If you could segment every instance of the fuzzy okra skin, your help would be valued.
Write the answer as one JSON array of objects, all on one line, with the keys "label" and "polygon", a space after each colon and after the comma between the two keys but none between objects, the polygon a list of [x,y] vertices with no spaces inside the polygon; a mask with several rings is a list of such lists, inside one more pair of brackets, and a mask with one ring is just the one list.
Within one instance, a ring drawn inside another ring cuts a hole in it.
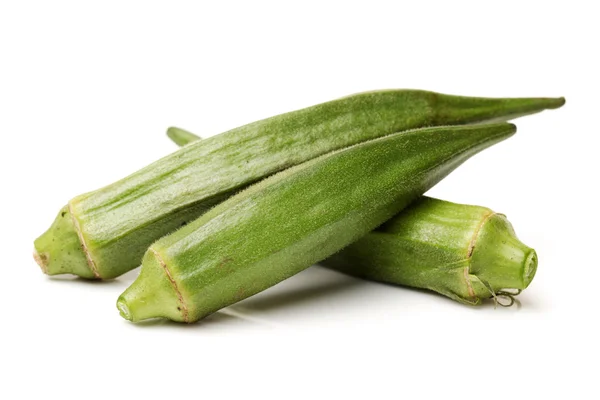
[{"label": "fuzzy okra skin", "polygon": [[354,95],[252,123],[186,146],[122,180],[98,190],[75,197],[61,210],[52,226],[35,241],[35,260],[48,275],[71,273],[87,278],[114,278],[138,266],[145,251],[152,242],[195,219],[214,206],[245,187],[277,172],[338,149],[396,132],[418,127],[473,123],[494,120],[503,120],[563,106],[563,98],[531,98],[495,99],[452,96],[417,90],[385,90]]},{"label": "fuzzy okra skin", "polygon": [[[505,216],[485,207],[455,203],[423,196],[384,224],[320,263],[322,265],[356,277],[387,283],[432,290],[464,304],[476,305],[489,298],[504,295],[513,299],[514,294],[505,290],[510,289],[522,290],[528,287],[535,275],[538,260],[536,252],[521,242],[517,237],[512,226]],[[181,146],[202,138],[190,132],[169,127],[169,138]]]},{"label": "fuzzy okra skin", "polygon": [[512,296],[506,289],[526,289],[537,271],[537,256],[535,251],[524,244],[516,237],[513,227],[504,215],[496,213],[488,208],[454,203],[426,197],[422,197],[384,224],[320,263],[325,266],[357,277],[382,282],[432,290],[462,303],[473,305],[480,304],[482,300],[501,295]]},{"label": "fuzzy okra skin", "polygon": [[395,215],[472,155],[512,135],[515,131],[515,125],[504,124],[428,128],[394,134],[359,144],[327,154],[274,175],[221,203],[190,224],[152,244],[143,258],[141,275],[118,299],[117,306],[124,318],[134,321],[160,317],[183,322],[194,322],[220,309],[268,288],[342,249]]}]

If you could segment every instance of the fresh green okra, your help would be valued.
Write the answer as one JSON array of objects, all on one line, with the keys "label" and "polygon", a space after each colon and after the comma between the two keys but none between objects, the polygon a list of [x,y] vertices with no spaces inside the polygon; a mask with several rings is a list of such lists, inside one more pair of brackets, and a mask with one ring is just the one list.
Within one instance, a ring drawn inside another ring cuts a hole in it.
[{"label": "fresh green okra", "polygon": [[359,94],[252,123],[186,146],[139,171],[111,185],[73,198],[59,213],[50,229],[35,241],[35,257],[44,272],[50,275],[70,273],[87,278],[114,278],[138,266],[145,251],[152,242],[195,219],[217,204],[249,185],[277,172],[330,152],[372,139],[408,129],[429,126],[473,123],[494,120],[503,120],[559,107],[564,103],[564,99],[525,98],[521,99],[493,99],[452,96],[413,90],[388,90]]},{"label": "fresh green okra", "polygon": [[[455,203],[423,196],[384,224],[320,263],[324,266],[361,278],[387,283],[432,290],[465,304],[476,305],[485,299],[506,296],[513,302],[515,293],[506,290],[511,289],[522,290],[528,287],[534,276],[537,268],[537,256],[534,250],[528,247],[517,238],[511,224],[504,216],[484,207]],[[174,128],[169,128],[169,137],[181,146],[201,138],[192,133]]]},{"label": "fresh green okra", "polygon": [[422,197],[384,224],[320,263],[326,266],[357,277],[388,283],[403,285],[435,291],[462,303],[475,305],[486,299],[503,295],[512,299],[513,294],[506,289],[527,289],[537,270],[537,256],[535,251],[522,243],[516,236],[512,226],[505,216],[484,207],[458,204],[426,197]]},{"label": "fresh green okra", "polygon": [[220,309],[268,288],[342,249],[395,215],[472,155],[512,135],[515,131],[515,125],[504,123],[488,125],[437,127],[398,133],[362,143],[327,154],[274,175],[223,202],[186,226],[152,244],[144,256],[141,273],[134,283],[119,297],[117,304],[123,318],[135,321],[158,317],[184,322],[194,322]]}]

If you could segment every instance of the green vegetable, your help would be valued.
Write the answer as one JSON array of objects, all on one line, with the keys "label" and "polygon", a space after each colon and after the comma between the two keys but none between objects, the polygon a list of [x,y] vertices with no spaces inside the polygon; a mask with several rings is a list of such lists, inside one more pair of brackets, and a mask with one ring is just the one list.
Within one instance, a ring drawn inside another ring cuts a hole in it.
[{"label": "green vegetable", "polygon": [[505,289],[527,289],[537,270],[537,252],[520,242],[506,217],[487,208],[453,203],[426,197],[422,197],[386,223],[322,262],[321,264],[357,277],[378,281],[432,290],[465,304],[479,304],[481,300],[503,295],[510,297],[512,302],[512,294]]},{"label": "green vegetable", "polygon": [[252,123],[189,145],[135,173],[102,189],[75,197],[59,213],[50,229],[35,241],[35,257],[45,273],[50,275],[72,273],[87,278],[113,278],[138,266],[145,251],[152,242],[193,220],[217,204],[249,185],[277,172],[338,149],[396,132],[424,126],[458,124],[511,118],[561,106],[565,99],[484,99],[442,95],[424,91],[391,90],[359,94]]},{"label": "green vegetable", "polygon": [[117,305],[123,317],[133,321],[162,317],[184,322],[194,322],[220,309],[268,288],[342,249],[395,215],[472,155],[512,135],[515,131],[515,125],[504,123],[491,125],[429,128],[394,134],[327,154],[272,176],[221,203],[190,224],[151,245],[144,257],[140,276],[118,299]]},{"label": "green vegetable", "polygon": [[[324,260],[320,264],[360,278],[436,291],[462,303],[475,305],[488,298],[502,296],[510,297],[510,305],[514,300],[514,293],[507,292],[506,289],[522,290],[528,287],[534,276],[537,268],[537,256],[534,250],[526,246],[517,238],[511,225],[504,215],[495,213],[488,208],[449,202],[423,196],[383,225],[359,239],[339,252]],[[201,138],[185,130],[185,135],[178,143],[183,145]]]}]

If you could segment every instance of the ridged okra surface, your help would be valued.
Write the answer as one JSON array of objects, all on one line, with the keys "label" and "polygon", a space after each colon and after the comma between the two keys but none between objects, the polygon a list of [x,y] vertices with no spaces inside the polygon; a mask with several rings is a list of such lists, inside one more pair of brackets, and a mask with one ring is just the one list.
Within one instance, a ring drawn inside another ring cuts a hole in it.
[{"label": "ridged okra surface", "polygon": [[460,97],[413,90],[388,90],[358,94],[252,123],[189,145],[109,186],[73,198],[59,213],[50,229],[35,241],[35,258],[48,275],[71,273],[87,278],[113,278],[138,266],[145,251],[152,242],[186,224],[245,187],[277,172],[335,150],[404,130],[429,126],[463,124],[495,120],[504,120],[562,106],[564,100],[539,98],[499,99]]},{"label": "ridged okra surface", "polygon": [[266,289],[342,249],[395,215],[472,155],[512,135],[515,130],[514,125],[504,123],[491,125],[429,128],[394,134],[327,154],[272,176],[223,202],[186,226],[152,244],[143,258],[141,274],[117,301],[122,317],[135,321],[158,317],[187,322],[196,321],[224,307]]}]

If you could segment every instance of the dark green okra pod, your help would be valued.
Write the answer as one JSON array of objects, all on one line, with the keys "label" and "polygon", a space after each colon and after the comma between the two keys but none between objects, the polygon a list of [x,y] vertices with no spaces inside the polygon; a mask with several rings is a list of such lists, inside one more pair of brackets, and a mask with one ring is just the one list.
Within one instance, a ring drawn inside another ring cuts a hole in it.
[{"label": "dark green okra pod", "polygon": [[268,288],[342,249],[395,215],[472,155],[512,135],[515,130],[514,124],[429,128],[394,134],[327,154],[274,175],[221,203],[190,224],[152,244],[143,258],[141,275],[119,298],[117,305],[123,317],[133,321],[159,317],[185,322],[196,321],[220,309]]},{"label": "dark green okra pod", "polygon": [[564,99],[525,98],[521,99],[492,99],[451,96],[422,91],[406,90],[389,90],[359,94],[252,123],[192,144],[107,187],[75,197],[61,210],[49,230],[35,241],[35,258],[45,272],[50,275],[70,273],[87,278],[114,278],[138,266],[144,253],[152,242],[198,217],[215,205],[247,186],[277,172],[338,149],[396,132],[426,126],[460,124],[506,119],[559,107],[564,103]]},{"label": "dark green okra pod", "polygon": [[326,266],[357,277],[383,282],[432,290],[466,304],[479,304],[481,300],[503,295],[513,298],[506,289],[525,290],[534,277],[537,267],[537,256],[534,250],[523,244],[516,236],[512,226],[504,215],[496,213],[488,208],[454,203],[423,197],[381,226],[320,263]]}]

